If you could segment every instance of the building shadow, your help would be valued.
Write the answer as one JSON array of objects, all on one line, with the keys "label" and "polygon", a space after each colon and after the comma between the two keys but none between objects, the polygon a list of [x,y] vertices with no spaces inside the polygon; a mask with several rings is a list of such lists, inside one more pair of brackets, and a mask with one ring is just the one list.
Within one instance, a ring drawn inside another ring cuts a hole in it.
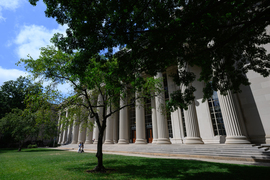
[{"label": "building shadow", "polygon": [[[248,179],[267,178],[269,177],[270,167],[264,167],[243,165],[227,164],[207,162],[203,161],[191,160],[167,159],[144,158],[138,157],[128,158],[120,156],[113,160],[104,158],[104,166],[107,168],[116,170],[109,173],[99,173],[98,175],[99,179],[119,179],[117,178],[126,179],[215,179]],[[87,170],[92,169],[96,166],[96,163],[90,163],[82,164],[75,168],[71,166],[64,168],[68,171],[73,171],[77,173],[85,173]]]}]

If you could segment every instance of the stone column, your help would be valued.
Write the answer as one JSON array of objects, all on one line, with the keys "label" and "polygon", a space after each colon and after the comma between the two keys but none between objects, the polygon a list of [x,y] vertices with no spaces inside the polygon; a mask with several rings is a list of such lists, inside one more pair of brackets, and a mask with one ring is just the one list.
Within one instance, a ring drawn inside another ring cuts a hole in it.
[{"label": "stone column", "polygon": [[[138,144],[145,144],[147,143],[146,139],[145,130],[145,112],[143,100],[142,98],[136,100],[136,110],[135,108],[136,113],[135,118],[136,116],[136,139],[135,143]],[[138,98],[140,94],[138,93],[136,93],[136,98]]]},{"label": "stone column", "polygon": [[73,132],[72,143],[70,144],[77,144],[78,142],[78,136],[79,130],[79,126],[77,122],[77,118],[75,115],[75,120],[73,124]]},{"label": "stone column", "polygon": [[184,110],[184,114],[186,127],[187,137],[184,138],[184,143],[187,144],[203,144],[203,142],[200,136],[199,128],[198,123],[196,111],[195,106],[194,100],[191,105],[188,106],[188,110]]},{"label": "stone column", "polygon": [[58,124],[59,128],[58,126],[59,137],[58,144],[61,144],[62,140],[63,133],[62,132],[62,126],[63,124],[61,122],[61,113],[59,113],[59,119]]},{"label": "stone column", "polygon": [[[113,132],[114,118],[115,114],[113,114],[107,118],[106,134],[105,143],[103,144],[114,144],[113,139]],[[108,115],[110,112],[110,107],[108,107],[107,112]]]},{"label": "stone column", "polygon": [[219,91],[218,94],[218,96],[223,119],[226,132],[226,144],[245,144],[250,143],[247,139],[247,138],[244,134],[244,127],[241,127],[241,122],[242,120],[240,114],[242,112],[238,112],[239,114],[238,116],[236,108],[237,104],[234,103],[232,94],[229,90],[228,93],[226,96],[221,95]]},{"label": "stone column", "polygon": [[63,135],[63,132],[61,132],[62,130],[62,123],[60,126],[59,132],[60,131],[58,144],[61,144]]},{"label": "stone column", "polygon": [[[127,144],[129,143],[128,128],[129,128],[128,125],[128,110],[126,106],[125,108],[121,109],[119,113],[119,139],[118,144]],[[126,105],[126,99],[121,99],[120,102],[120,107],[124,107],[122,106]]]},{"label": "stone column", "polygon": [[[173,135],[173,139],[171,139],[173,143],[180,144],[184,143],[183,142],[184,134],[181,111],[182,110],[178,109],[171,113],[170,112],[172,125]],[[167,77],[168,89],[169,98],[171,99],[171,93],[172,93],[178,89],[171,76],[171,73],[177,73],[177,67],[171,67],[166,70]],[[179,112],[180,110],[180,114]]]},{"label": "stone column", "polygon": [[80,125],[79,130],[78,143],[82,142],[85,143],[86,135],[86,129],[83,124],[83,121]]},{"label": "stone column", "polygon": [[62,143],[60,144],[66,144],[67,136],[67,127],[66,127],[63,132]]},{"label": "stone column", "polygon": [[155,97],[152,97],[151,100],[152,116],[152,125],[153,139],[152,144],[156,144],[157,142],[158,137],[157,126],[157,121],[156,108],[155,101]]},{"label": "stone column", "polygon": [[71,124],[69,124],[68,127],[67,139],[67,143],[71,143],[72,141],[72,137],[74,132],[72,131],[73,129],[73,123]]},{"label": "stone column", "polygon": [[[165,111],[165,96],[163,92],[161,93],[156,95],[155,99],[156,105],[157,120],[158,138],[157,143],[160,144],[171,144],[170,139],[169,141],[168,126]],[[155,78],[163,78],[162,73],[158,72]],[[163,84],[163,80],[161,83],[163,90],[164,85]]]},{"label": "stone column", "polygon": [[[66,144],[67,142],[67,135],[68,127],[67,122],[68,124],[67,119],[64,123],[65,127],[64,125],[65,128],[63,132],[62,144]],[[66,117],[68,117],[68,111],[66,111]]]},{"label": "stone column", "polygon": [[90,117],[89,115],[88,126],[86,129],[86,139],[85,144],[93,144],[93,128],[91,124],[94,122],[94,118],[90,118]]},{"label": "stone column", "polygon": [[118,143],[118,132],[119,122],[118,124],[119,120],[119,112],[117,112],[113,115],[115,115],[114,119],[113,130],[113,141],[115,144]]},{"label": "stone column", "polygon": [[[96,120],[95,120],[93,132],[94,139],[95,139],[93,144],[97,144],[99,131],[98,126],[96,122]],[[95,118],[94,117],[94,119],[95,119]]]},{"label": "stone column", "polygon": [[[97,144],[98,143],[99,131],[98,126],[96,122],[96,118],[95,121],[95,139],[94,144]],[[99,119],[102,126],[103,111],[103,107],[99,107],[97,108]],[[97,105],[103,105],[103,99],[101,93],[98,97],[98,100]]]}]

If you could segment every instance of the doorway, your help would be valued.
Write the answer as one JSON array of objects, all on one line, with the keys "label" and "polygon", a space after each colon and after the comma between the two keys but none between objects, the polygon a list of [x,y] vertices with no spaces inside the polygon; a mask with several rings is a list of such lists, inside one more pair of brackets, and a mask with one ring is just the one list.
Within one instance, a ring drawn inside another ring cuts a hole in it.
[{"label": "doorway", "polygon": [[152,128],[148,128],[147,131],[147,141],[148,143],[152,143],[153,139],[152,130]]}]

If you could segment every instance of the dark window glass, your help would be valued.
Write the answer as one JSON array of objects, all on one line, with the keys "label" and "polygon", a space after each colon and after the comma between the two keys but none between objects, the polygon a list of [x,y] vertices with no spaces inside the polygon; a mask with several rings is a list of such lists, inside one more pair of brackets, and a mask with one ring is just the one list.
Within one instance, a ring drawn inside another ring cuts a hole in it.
[{"label": "dark window glass", "polygon": [[[169,99],[168,86],[167,81],[167,77],[166,73],[164,74],[163,75],[163,80],[165,95],[165,101],[168,101]],[[169,137],[173,138],[172,128],[171,121],[171,117],[170,113],[167,113],[167,117],[166,115],[168,123],[168,127]]]},{"label": "dark window glass", "polygon": [[208,103],[211,117],[214,133],[214,135],[226,135],[226,133],[223,120],[222,115],[220,108],[219,100],[218,99],[217,93],[218,92],[214,91],[213,95],[209,100],[208,98]]}]

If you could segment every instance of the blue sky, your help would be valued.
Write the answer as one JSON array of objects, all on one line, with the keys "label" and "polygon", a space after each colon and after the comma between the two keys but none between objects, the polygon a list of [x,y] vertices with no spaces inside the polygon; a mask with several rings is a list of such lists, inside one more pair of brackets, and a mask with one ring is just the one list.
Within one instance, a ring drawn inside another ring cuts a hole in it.
[{"label": "blue sky", "polygon": [[[40,0],[37,4],[37,6],[33,6],[26,0],[0,0],[0,86],[6,81],[11,80],[15,80],[21,75],[25,76],[28,74],[23,67],[19,67],[14,64],[22,58],[27,58],[27,54],[31,55],[34,59],[38,58],[39,54],[39,48],[44,47],[50,44],[50,39],[53,35],[53,34],[58,32],[64,34],[66,27],[60,25],[52,18],[47,18],[44,12],[47,6]],[[67,85],[63,85],[58,87],[62,92],[66,93],[68,87]]]}]

